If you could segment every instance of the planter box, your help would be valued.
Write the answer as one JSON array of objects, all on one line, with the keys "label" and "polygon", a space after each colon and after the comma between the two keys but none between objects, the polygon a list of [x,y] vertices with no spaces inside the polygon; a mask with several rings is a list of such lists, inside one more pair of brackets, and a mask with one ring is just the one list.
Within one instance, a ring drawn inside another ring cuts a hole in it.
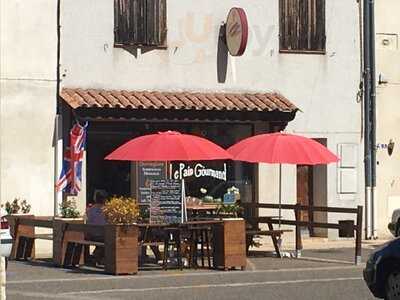
[{"label": "planter box", "polygon": [[[66,251],[67,244],[69,240],[80,240],[84,239],[84,232],[65,231],[67,223],[83,224],[85,221],[81,218],[55,218],[53,224],[53,263],[57,266],[62,266],[63,264]],[[80,263],[83,263],[83,254],[82,252]]]},{"label": "planter box", "polygon": [[230,268],[239,267],[243,270],[246,266],[246,241],[245,220],[238,218],[232,219],[224,219],[222,224],[218,224],[214,226],[213,235],[214,246],[213,257],[214,267],[219,268],[223,268],[226,270]]},{"label": "planter box", "polygon": [[106,225],[105,232],[105,272],[116,275],[123,274],[136,274],[138,271],[138,240],[139,230],[137,225]]}]

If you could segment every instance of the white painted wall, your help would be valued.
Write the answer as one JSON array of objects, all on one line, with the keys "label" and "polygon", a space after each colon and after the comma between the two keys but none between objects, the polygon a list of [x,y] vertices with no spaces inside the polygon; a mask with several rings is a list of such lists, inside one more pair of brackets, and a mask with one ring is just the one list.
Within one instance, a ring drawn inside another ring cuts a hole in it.
[{"label": "white painted wall", "polygon": [[1,185],[0,196],[2,202],[9,201],[17,197],[25,198],[32,206],[32,213],[39,215],[53,215],[54,155],[52,148],[56,99],[56,1],[44,0],[33,0],[28,2],[20,0],[0,1],[1,70],[0,77],[0,122],[1,126],[0,143],[0,159]]},{"label": "white painted wall", "polygon": [[[377,142],[379,146],[377,153],[377,192],[378,214],[378,235],[383,236],[391,234],[387,229],[387,225],[390,220],[392,211],[395,207],[400,208],[400,178],[398,170],[400,169],[400,134],[399,130],[400,118],[399,102],[400,96],[400,51],[399,47],[400,37],[400,19],[392,12],[400,10],[400,5],[399,1],[391,0],[381,1],[376,1],[376,33],[377,75],[382,74],[387,83],[378,85],[377,92]],[[382,149],[382,145],[388,144],[391,138],[395,143],[395,147],[392,156],[389,156],[386,149]],[[386,38],[390,42],[386,45],[383,43]]]},{"label": "white painted wall", "polygon": [[[305,113],[299,113],[292,127],[301,132],[349,132],[354,133],[360,131],[360,106],[355,102],[359,78],[359,60],[358,7],[356,3],[343,0],[328,0],[326,9],[327,55],[311,55],[279,54],[278,1],[219,1],[207,0],[194,2],[190,1],[168,0],[168,50],[155,50],[135,56],[125,50],[113,47],[113,0],[84,0],[77,3],[72,0],[64,0],[62,4],[62,70],[65,74],[62,86],[71,87],[117,89],[142,90],[194,90],[231,91],[279,91],[295,103]],[[244,56],[237,58],[230,58],[226,84],[217,83],[217,36],[220,24],[224,21],[231,6],[240,6],[246,10],[250,27],[250,42]]]}]

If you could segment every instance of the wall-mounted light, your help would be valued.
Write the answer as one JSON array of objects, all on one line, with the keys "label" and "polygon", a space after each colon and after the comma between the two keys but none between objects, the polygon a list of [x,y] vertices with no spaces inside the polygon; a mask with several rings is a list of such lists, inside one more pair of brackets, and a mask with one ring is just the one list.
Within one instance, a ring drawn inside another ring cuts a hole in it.
[{"label": "wall-mounted light", "polygon": [[390,140],[387,148],[389,156],[391,156],[393,152],[395,144],[393,140],[391,138]]}]

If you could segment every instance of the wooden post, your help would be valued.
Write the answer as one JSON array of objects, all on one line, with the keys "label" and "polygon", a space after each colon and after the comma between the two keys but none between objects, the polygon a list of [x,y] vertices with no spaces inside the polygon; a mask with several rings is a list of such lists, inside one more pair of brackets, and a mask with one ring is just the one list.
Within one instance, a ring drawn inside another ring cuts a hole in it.
[{"label": "wooden post", "polygon": [[310,203],[308,206],[308,217],[309,227],[309,231],[310,237],[314,236],[314,225],[313,227],[314,219],[314,212],[313,207]]},{"label": "wooden post", "polygon": [[362,206],[358,206],[357,209],[357,217],[356,232],[356,236],[355,255],[355,264],[357,265],[361,264],[361,253],[362,247],[361,249],[362,230],[362,224],[363,208]]},{"label": "wooden post", "polygon": [[299,258],[301,257],[302,244],[301,235],[301,226],[299,225],[300,219],[300,204],[296,204],[295,210],[296,228],[296,257]]},{"label": "wooden post", "polygon": [[6,265],[5,257],[1,256],[0,257],[0,300],[5,300],[6,298],[6,276],[5,263]]}]

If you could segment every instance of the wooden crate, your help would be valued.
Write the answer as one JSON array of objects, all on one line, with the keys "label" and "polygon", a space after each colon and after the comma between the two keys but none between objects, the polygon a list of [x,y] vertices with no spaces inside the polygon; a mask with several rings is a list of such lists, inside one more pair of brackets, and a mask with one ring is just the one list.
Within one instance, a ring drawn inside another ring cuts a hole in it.
[{"label": "wooden crate", "polygon": [[116,275],[123,274],[136,274],[138,271],[138,239],[139,231],[137,225],[106,225],[105,232],[105,272]]},{"label": "wooden crate", "polygon": [[214,261],[214,267],[219,268],[223,268],[226,270],[230,268],[239,267],[243,270],[246,266],[246,242],[245,221],[242,219],[235,218],[237,219],[225,219],[223,223],[214,226],[213,235],[213,241],[214,249],[213,253]]}]

